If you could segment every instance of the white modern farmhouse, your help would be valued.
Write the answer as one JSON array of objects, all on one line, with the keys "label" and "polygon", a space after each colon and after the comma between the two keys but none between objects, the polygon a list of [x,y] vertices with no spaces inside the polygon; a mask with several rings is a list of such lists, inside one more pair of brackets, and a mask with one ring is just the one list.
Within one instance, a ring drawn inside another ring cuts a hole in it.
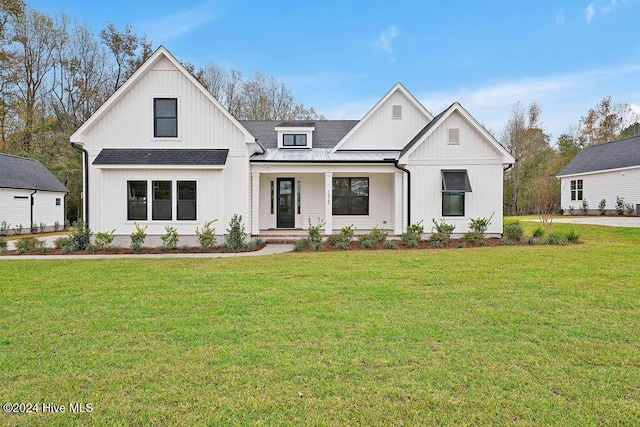
[{"label": "white modern farmhouse", "polygon": [[56,177],[37,160],[33,159],[5,154],[0,154],[0,222],[4,232],[15,231],[21,229],[28,233],[32,226],[49,231],[55,229],[57,223],[60,228],[64,228],[65,218],[64,200],[68,190]]},{"label": "white modern farmhouse", "polygon": [[585,148],[570,161],[557,176],[561,182],[561,206],[566,214],[574,210],[577,214],[585,201],[588,206],[589,213],[596,213],[601,200],[606,200],[605,211],[610,212],[614,211],[617,197],[622,197],[625,202],[635,207],[640,201],[640,135]]},{"label": "white modern farmhouse", "polygon": [[460,104],[455,103],[435,117],[400,84],[396,84],[361,120],[278,121],[237,121],[165,48],[160,47],[144,65],[82,126],[71,137],[71,142],[84,149],[87,172],[84,185],[85,216],[94,231],[116,230],[117,235],[127,235],[134,231],[134,223],[146,225],[149,236],[163,234],[166,225],[175,226],[181,236],[193,236],[197,227],[212,219],[218,219],[217,228],[220,235],[234,214],[241,214],[250,233],[256,236],[274,231],[283,235],[322,221],[327,234],[353,223],[359,232],[377,226],[396,234],[401,234],[407,225],[421,221],[430,231],[432,217],[456,224],[456,232],[466,232],[469,218],[494,216],[488,234],[502,233],[503,170],[514,162],[513,158]]}]

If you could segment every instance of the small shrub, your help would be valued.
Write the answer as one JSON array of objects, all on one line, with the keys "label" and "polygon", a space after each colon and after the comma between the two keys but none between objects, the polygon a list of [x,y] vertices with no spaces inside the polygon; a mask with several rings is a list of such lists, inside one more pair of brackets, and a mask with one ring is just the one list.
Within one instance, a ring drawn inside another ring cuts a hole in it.
[{"label": "small shrub", "polygon": [[625,207],[624,198],[620,196],[617,196],[616,199],[616,203],[615,208],[616,214],[621,215],[623,215]]},{"label": "small shrub", "polygon": [[160,236],[162,242],[161,247],[161,251],[165,251],[173,249],[177,247],[179,240],[179,236],[176,228],[171,226],[165,226],[165,233]]},{"label": "small shrub", "polygon": [[605,215],[606,213],[606,199],[603,198],[600,202],[598,206],[598,208],[600,215]]},{"label": "small shrub", "polygon": [[377,224],[376,226],[372,228],[368,234],[369,239],[373,242],[376,243],[384,243],[386,240],[388,236],[388,232],[382,229],[378,228]]},{"label": "small shrub", "polygon": [[321,249],[322,247],[322,242],[315,241],[313,242],[312,243],[312,247],[317,251]]},{"label": "small shrub", "polygon": [[569,208],[568,209],[569,215],[574,215],[574,212],[575,208],[571,205],[567,207]]},{"label": "small shrub", "polygon": [[440,223],[434,218],[432,221],[434,225],[432,228],[432,232],[435,231],[431,236],[429,240],[434,247],[443,247],[447,245],[450,239],[451,234],[455,228],[455,225],[445,223],[443,219]]},{"label": "small shrub", "polygon": [[401,240],[404,245],[408,247],[413,248],[417,246],[419,241],[421,240],[424,233],[424,227],[421,225],[422,221],[411,225],[406,227],[406,232],[401,235]]},{"label": "small shrub", "polygon": [[115,228],[113,230],[105,232],[98,232],[95,237],[94,244],[96,247],[96,249],[104,249],[110,246],[114,239]]},{"label": "small shrub", "polygon": [[493,212],[492,215],[488,218],[483,217],[474,219],[470,217],[469,229],[473,232],[484,234],[490,225],[494,214]]},{"label": "small shrub", "polygon": [[71,237],[69,236],[64,236],[58,238],[54,240],[54,244],[55,248],[60,249],[67,253],[74,251],[73,246],[73,241]]},{"label": "small shrub", "polygon": [[629,203],[627,204],[625,204],[624,210],[624,214],[628,215],[632,215],[635,213],[635,209],[633,205],[634,204]]},{"label": "small shrub", "polygon": [[545,232],[544,228],[539,226],[533,231],[532,236],[532,237],[536,238],[540,238],[544,236]]},{"label": "small shrub", "polygon": [[41,222],[39,225],[39,232],[42,233],[44,232],[46,228],[46,224]]},{"label": "small shrub", "polygon": [[583,199],[582,204],[580,208],[580,211],[582,215],[587,215],[589,206],[588,205],[588,201],[585,199]]},{"label": "small shrub", "polygon": [[138,253],[142,250],[144,242],[147,236],[146,232],[147,226],[142,227],[134,221],[136,231],[130,234],[131,243],[130,244],[130,248]]},{"label": "small shrub", "polygon": [[505,237],[503,237],[502,241],[504,246],[510,246],[517,242],[513,241],[515,240]]},{"label": "small shrub", "polygon": [[350,243],[354,236],[355,232],[355,227],[352,223],[351,225],[342,227],[339,234],[346,243]]},{"label": "small shrub", "polygon": [[30,232],[33,234],[37,233],[38,231],[38,225],[36,223],[32,223],[30,228]]},{"label": "small shrub", "polygon": [[0,237],[0,254],[6,251],[8,246],[8,242],[7,241],[4,237]]},{"label": "small shrub", "polygon": [[60,223],[59,221],[55,221],[54,224],[54,231],[56,232],[60,230]]},{"label": "small shrub", "polygon": [[21,235],[23,230],[23,228],[22,224],[18,224],[20,225],[15,226],[15,234]]},{"label": "small shrub", "polygon": [[569,242],[568,241],[567,237],[562,233],[557,231],[551,231],[547,236],[544,241],[545,244],[552,245],[565,245]]},{"label": "small shrub", "polygon": [[216,237],[215,228],[211,227],[212,224],[218,220],[214,219],[215,220],[208,221],[203,224],[202,231],[197,226],[196,231],[197,239],[200,246],[203,250],[208,250],[212,248],[216,245],[217,238]]},{"label": "small shrub", "polygon": [[308,232],[308,237],[311,243],[311,246],[317,249],[321,246],[322,242],[322,235],[320,230],[327,223],[318,218],[318,222],[316,225],[312,225],[310,218],[308,220],[309,225]]},{"label": "small shrub", "polygon": [[266,242],[262,239],[260,237],[249,242],[246,247],[250,250],[255,250],[264,244]]},{"label": "small shrub", "polygon": [[568,242],[573,243],[577,243],[579,240],[579,234],[574,230],[576,229],[569,229],[565,234],[566,239],[567,237]]},{"label": "small shrub", "polygon": [[[355,228],[353,224],[348,226],[343,227],[338,234],[332,234],[327,237],[327,243],[333,246],[338,246],[338,244],[343,244],[343,248],[347,246],[352,240],[354,236],[355,232]],[[318,234],[319,236],[319,229]],[[311,230],[311,224],[310,227]]]},{"label": "small shrub", "polygon": [[345,250],[348,246],[348,245],[346,242],[342,241],[338,241],[333,245],[337,248],[341,250]]},{"label": "small shrub", "polygon": [[294,242],[294,251],[300,251],[311,246],[311,240],[307,237],[299,239]]},{"label": "small shrub", "polygon": [[464,240],[462,240],[458,242],[458,248],[466,248],[466,244]]},{"label": "small shrub", "polygon": [[228,234],[227,234],[224,245],[227,250],[237,250],[246,247],[246,236],[245,227],[242,220],[242,215],[234,214],[229,224],[229,228],[226,230]]},{"label": "small shrub", "polygon": [[180,246],[180,249],[185,252],[188,252],[190,248],[189,245],[188,245],[185,244]]},{"label": "small shrub", "polygon": [[532,245],[538,242],[538,238],[534,237],[535,236],[531,236],[526,238],[526,242],[528,245]]},{"label": "small shrub", "polygon": [[74,250],[86,250],[91,243],[91,237],[92,233],[88,226],[87,228],[82,218],[74,223],[74,229],[70,236],[72,240]]},{"label": "small shrub", "polygon": [[392,240],[385,240],[383,244],[385,248],[391,250],[396,249],[396,242]]},{"label": "small shrub", "polygon": [[37,238],[33,236],[29,236],[27,237],[19,238],[15,243],[16,251],[21,254],[25,252],[36,251],[36,250],[40,251],[46,246],[44,241]]},{"label": "small shrub", "polygon": [[372,241],[368,238],[365,238],[360,240],[360,244],[363,249],[369,249],[373,248],[374,245]]},{"label": "small shrub", "polygon": [[476,231],[471,231],[464,234],[464,242],[477,245],[482,246],[485,244],[485,238],[483,233]]},{"label": "small shrub", "polygon": [[509,240],[513,242],[517,242],[522,238],[523,234],[523,229],[519,221],[514,221],[516,222],[511,222],[504,225],[503,230],[503,234],[504,238]]}]

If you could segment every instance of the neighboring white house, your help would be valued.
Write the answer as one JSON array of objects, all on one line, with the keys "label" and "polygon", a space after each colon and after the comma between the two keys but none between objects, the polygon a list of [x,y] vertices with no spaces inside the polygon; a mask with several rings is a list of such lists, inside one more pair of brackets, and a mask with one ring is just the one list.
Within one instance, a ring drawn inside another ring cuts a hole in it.
[{"label": "neighboring white house", "polygon": [[4,229],[8,229],[15,233],[16,227],[21,228],[28,233],[32,225],[39,228],[43,227],[48,231],[54,229],[56,223],[62,228],[64,224],[64,200],[68,190],[58,179],[37,160],[5,154],[0,154],[0,223]]},{"label": "neighboring white house", "polygon": [[569,213],[573,209],[575,213],[579,213],[584,201],[588,204],[589,213],[596,213],[601,200],[606,200],[605,209],[609,212],[614,212],[617,197],[622,197],[625,203],[635,206],[640,203],[640,136],[633,137],[584,148],[563,169],[557,176],[561,183],[561,206],[565,213]]},{"label": "neighboring white house", "polygon": [[251,235],[260,235],[275,229],[281,235],[322,221],[327,234],[353,223],[359,232],[377,226],[398,235],[411,223],[422,221],[428,233],[434,218],[456,224],[456,232],[465,232],[470,218],[494,216],[489,234],[501,234],[503,169],[514,162],[513,158],[460,104],[455,103],[434,118],[399,82],[360,120],[272,121],[237,121],[165,48],[161,47],[71,138],[71,142],[82,146],[85,151],[88,181],[85,185],[85,216],[94,231],[116,230],[116,235],[127,235],[134,231],[134,223],[145,225],[150,236],[163,234],[166,225],[175,226],[181,236],[194,236],[196,228],[208,220],[219,219],[216,228],[221,235],[234,214],[241,214]]}]

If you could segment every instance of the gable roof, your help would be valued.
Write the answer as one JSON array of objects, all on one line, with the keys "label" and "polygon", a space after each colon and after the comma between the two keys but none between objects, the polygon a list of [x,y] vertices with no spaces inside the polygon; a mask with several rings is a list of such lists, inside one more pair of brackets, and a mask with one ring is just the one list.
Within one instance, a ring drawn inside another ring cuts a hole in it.
[{"label": "gable roof", "polygon": [[0,188],[9,188],[61,192],[68,193],[68,189],[46,168],[37,160],[29,158],[21,157],[5,154],[0,154]]},{"label": "gable roof", "polygon": [[399,81],[387,93],[381,100],[377,102],[371,110],[360,120],[358,124],[351,129],[332,150],[332,152],[339,150],[342,145],[362,126],[362,124],[366,122],[394,93],[399,92],[403,94],[409,101],[411,103],[429,119],[433,119],[433,115],[409,92]]},{"label": "gable roof", "polygon": [[[332,148],[360,121],[356,120],[319,120],[312,122],[315,127],[313,135],[313,148]],[[291,121],[283,123],[282,121],[261,121],[243,120],[239,122],[250,132],[256,137],[258,143],[266,149],[274,149],[278,148],[276,127],[308,127],[312,127],[309,121]]]},{"label": "gable roof", "polygon": [[460,113],[465,120],[479,133],[481,134],[486,141],[490,143],[492,147],[502,155],[504,159],[504,163],[512,164],[516,162],[511,154],[481,125],[464,109],[460,103],[455,102],[439,114],[420,131],[403,149],[399,157],[399,163],[405,164],[409,155],[418,147],[420,142],[424,141],[432,132],[452,114],[456,112]]},{"label": "gable roof", "polygon": [[561,176],[615,169],[640,166],[640,135],[628,138],[622,139],[584,148],[567,164],[557,176]]},{"label": "gable roof", "polygon": [[209,165],[218,166],[225,165],[229,150],[227,149],[102,149],[92,164],[97,165],[169,165],[200,166]]},{"label": "gable roof", "polygon": [[218,108],[222,111],[224,115],[238,127],[245,134],[245,142],[250,143],[255,143],[255,139],[225,107],[205,88],[202,85],[164,46],[160,46],[152,55],[122,86],[70,137],[70,141],[82,144],[82,135],[91,128],[99,119],[104,114],[112,108],[135,84],[144,75],[156,64],[159,59],[164,58],[168,59],[190,82],[197,87],[204,96]]}]

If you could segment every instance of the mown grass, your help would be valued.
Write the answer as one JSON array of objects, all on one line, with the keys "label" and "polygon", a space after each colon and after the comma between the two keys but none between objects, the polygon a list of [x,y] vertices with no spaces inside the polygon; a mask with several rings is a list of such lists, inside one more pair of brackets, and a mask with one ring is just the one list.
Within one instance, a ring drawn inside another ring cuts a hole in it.
[{"label": "mown grass", "polygon": [[[58,414],[0,415],[2,424],[195,425],[212,424],[413,425],[436,424],[461,425],[553,425],[640,424],[640,229],[555,224],[556,229],[576,228],[584,244],[564,246],[524,246],[447,250],[297,253],[266,257],[225,259],[193,259],[1,261],[0,266],[0,401],[5,402],[92,402],[95,410],[89,414]],[[528,234],[537,225],[523,222]]]}]

